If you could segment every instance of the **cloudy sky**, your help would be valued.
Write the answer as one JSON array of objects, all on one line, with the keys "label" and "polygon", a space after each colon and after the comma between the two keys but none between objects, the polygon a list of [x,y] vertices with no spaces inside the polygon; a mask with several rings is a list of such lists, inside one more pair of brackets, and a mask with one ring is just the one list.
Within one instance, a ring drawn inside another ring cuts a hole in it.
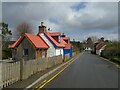
[{"label": "cloudy sky", "polygon": [[38,31],[38,25],[40,25],[40,23],[42,20],[47,27],[47,28],[51,28],[52,31],[59,31],[66,34],[66,35],[71,37],[71,39],[72,41],[74,37],[75,40],[79,40],[81,41],[86,39],[87,37],[92,36],[97,36],[98,38],[103,37],[105,37],[105,39],[114,40],[118,39],[118,3],[116,2],[3,2],[2,5],[2,20],[7,23],[9,24],[9,28],[12,30],[13,34],[15,30],[18,25],[22,22],[28,22],[32,27],[33,32],[35,35]]}]

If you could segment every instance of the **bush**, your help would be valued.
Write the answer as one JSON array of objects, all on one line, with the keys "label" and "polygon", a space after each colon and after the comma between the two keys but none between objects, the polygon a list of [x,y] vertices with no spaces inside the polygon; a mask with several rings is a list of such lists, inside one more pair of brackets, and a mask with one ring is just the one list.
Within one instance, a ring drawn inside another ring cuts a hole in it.
[{"label": "bush", "polygon": [[112,58],[111,61],[115,62],[119,64],[120,64],[120,58]]},{"label": "bush", "polygon": [[7,58],[12,57],[12,53],[11,49],[8,48],[8,46],[4,46],[2,49],[2,59],[9,59]]},{"label": "bush", "polygon": [[120,56],[120,52],[119,48],[120,46],[120,42],[114,42],[107,44],[108,45],[104,48],[106,49],[102,51],[101,56],[105,58],[110,59],[112,61],[117,62],[115,63],[120,63],[120,58],[117,56]]}]

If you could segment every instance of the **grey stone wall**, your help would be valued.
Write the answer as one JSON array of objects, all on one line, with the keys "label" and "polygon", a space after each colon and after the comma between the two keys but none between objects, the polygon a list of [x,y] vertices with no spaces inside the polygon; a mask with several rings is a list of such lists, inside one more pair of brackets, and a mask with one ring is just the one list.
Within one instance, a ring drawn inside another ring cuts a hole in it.
[{"label": "grey stone wall", "polygon": [[[35,49],[33,45],[27,40],[29,39],[24,38],[21,44],[18,46],[16,56],[16,60],[21,60],[22,58],[29,59],[35,59]],[[25,56],[23,55],[23,51],[24,49],[28,49],[28,56]]]}]

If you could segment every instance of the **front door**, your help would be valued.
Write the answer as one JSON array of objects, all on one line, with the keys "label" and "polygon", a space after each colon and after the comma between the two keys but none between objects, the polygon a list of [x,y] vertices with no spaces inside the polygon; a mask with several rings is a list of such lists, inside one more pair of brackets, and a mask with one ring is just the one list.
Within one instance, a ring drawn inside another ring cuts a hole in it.
[{"label": "front door", "polygon": [[42,58],[45,58],[45,50],[42,50]]}]

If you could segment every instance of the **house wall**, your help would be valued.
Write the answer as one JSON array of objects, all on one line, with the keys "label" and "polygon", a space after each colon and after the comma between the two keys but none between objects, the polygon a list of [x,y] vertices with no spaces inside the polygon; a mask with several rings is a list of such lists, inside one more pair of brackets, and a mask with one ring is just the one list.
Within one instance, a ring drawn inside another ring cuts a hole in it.
[{"label": "house wall", "polygon": [[96,50],[96,54],[99,55],[100,55],[100,51],[98,50]]},{"label": "house wall", "polygon": [[56,48],[56,57],[58,55],[62,55],[63,57],[63,48]]},{"label": "house wall", "polygon": [[72,47],[69,49],[64,49],[64,56],[67,54],[69,54],[70,58],[72,58]]},{"label": "house wall", "polygon": [[47,51],[47,57],[51,57],[56,56],[55,51],[56,53],[55,48],[54,46],[47,37],[42,33],[40,34],[39,35],[43,38],[41,39],[45,39],[44,40],[49,46],[48,50]]},{"label": "house wall", "polygon": [[35,53],[36,53],[36,59],[39,60],[43,58],[47,57],[47,49],[37,49]]},{"label": "house wall", "polygon": [[57,56],[58,55],[62,55],[63,57],[63,48],[59,48],[55,47],[55,46],[49,39],[45,34],[41,33],[40,35],[49,46],[47,53],[47,57]]},{"label": "house wall", "polygon": [[[35,59],[36,57],[35,53],[35,49],[33,45],[27,40],[29,39],[24,38],[23,40],[17,48],[16,51],[17,49],[16,54],[15,58],[16,57],[15,59],[20,60],[23,58],[28,60],[29,59]],[[28,56],[24,56],[23,53],[24,48],[25,49],[28,49]]]},{"label": "house wall", "polygon": [[85,48],[86,51],[90,51],[93,50],[89,47],[85,47]]},{"label": "house wall", "polygon": [[99,55],[101,55],[102,50],[104,50],[106,45],[104,45],[100,50],[96,50],[96,54]]},{"label": "house wall", "polygon": [[101,53],[103,49],[99,49],[101,50],[96,50],[96,53],[97,55],[101,55]]}]

